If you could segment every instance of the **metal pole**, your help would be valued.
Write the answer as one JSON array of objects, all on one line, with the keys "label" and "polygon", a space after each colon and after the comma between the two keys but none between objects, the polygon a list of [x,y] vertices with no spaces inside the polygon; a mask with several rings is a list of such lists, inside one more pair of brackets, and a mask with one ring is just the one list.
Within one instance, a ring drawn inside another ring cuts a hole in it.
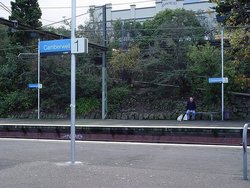
[{"label": "metal pole", "polygon": [[242,136],[243,150],[243,179],[246,180],[248,179],[247,174],[247,138],[248,124],[245,124],[243,130]]},{"label": "metal pole", "polygon": [[38,113],[37,111],[38,115],[38,119],[40,119],[40,86],[39,88],[40,84],[40,39],[38,39],[38,64],[37,62],[38,70]]},{"label": "metal pole", "polygon": [[[102,119],[104,119],[106,118],[107,110],[107,84],[106,63],[106,51],[103,51],[102,56]],[[103,34],[102,36],[103,46],[106,47],[106,39],[107,41],[106,34],[107,36],[106,29],[106,5],[104,5],[103,8]]]},{"label": "metal pole", "polygon": [[[71,53],[71,106],[70,104],[71,110],[71,163],[75,163],[75,71],[76,61],[75,54]],[[76,0],[72,0],[71,15],[71,42],[75,37],[76,17]]]},{"label": "metal pole", "polygon": [[224,79],[223,81],[224,75],[224,26],[222,23],[221,28],[221,75],[222,79],[221,88],[221,104],[222,102],[221,108],[221,112],[222,122],[224,119]]}]

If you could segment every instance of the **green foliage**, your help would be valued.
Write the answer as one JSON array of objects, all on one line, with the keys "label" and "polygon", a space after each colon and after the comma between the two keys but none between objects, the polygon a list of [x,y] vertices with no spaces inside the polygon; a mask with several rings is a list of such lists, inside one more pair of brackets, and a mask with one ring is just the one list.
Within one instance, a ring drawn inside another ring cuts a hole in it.
[{"label": "green foliage", "polygon": [[232,31],[229,39],[231,47],[230,50],[230,55],[231,53],[234,58],[234,62],[238,62],[237,71],[238,71],[243,74],[247,77],[250,77],[250,33],[248,30],[242,29],[237,29],[233,31]]},{"label": "green foliage", "polygon": [[191,80],[191,94],[199,94],[194,92],[200,91],[200,93],[202,93],[203,100],[208,103],[212,104],[216,104],[219,102],[220,96],[220,85],[218,84],[209,84],[208,82],[208,78],[213,77],[220,77],[221,64],[220,57],[220,50],[217,48],[213,47],[208,44],[204,45],[206,46],[190,46],[190,49],[188,53],[189,62],[188,67],[188,76]]},{"label": "green foliage", "polygon": [[81,98],[76,101],[76,113],[79,114],[84,115],[92,112],[96,110],[101,109],[101,99],[95,98],[91,98],[93,97],[88,98],[84,97],[85,98]]},{"label": "green foliage", "polygon": [[109,90],[108,95],[108,111],[112,113],[113,112],[116,110],[118,110],[121,106],[126,100],[131,93],[130,89],[128,87],[124,86],[119,86],[121,87],[115,87]]},{"label": "green foliage", "polygon": [[11,1],[11,5],[12,15],[10,16],[10,20],[17,20],[24,24],[26,24],[35,27],[41,27],[42,23],[38,20],[41,18],[42,13],[38,3],[38,0],[15,0],[15,2],[13,1]]},{"label": "green foliage", "polygon": [[[235,91],[239,91],[243,92],[247,91],[247,88],[250,88],[249,82],[250,72],[250,46],[249,48],[250,40],[250,33],[248,28],[240,27],[234,30],[230,29],[229,32],[228,37],[230,44],[230,48],[228,52],[231,56],[230,63],[229,61],[230,66],[226,67],[225,69],[231,77],[231,81],[233,84],[228,86],[228,89]],[[248,26],[250,22],[250,15],[249,11],[250,7],[250,0],[227,0],[223,1],[217,0],[211,0],[218,5],[214,8],[218,14],[226,17],[225,25],[234,26]]]},{"label": "green foliage", "polygon": [[[175,41],[198,41],[203,35],[204,30],[201,26],[194,12],[181,9],[172,10],[166,9],[166,10],[159,13],[151,20],[147,20],[143,25],[144,31],[143,29],[142,35],[145,36],[150,36],[154,35],[159,36],[163,36],[162,35],[166,37],[171,38]],[[160,40],[162,39],[161,37]]]},{"label": "green foliage", "polygon": [[[31,26],[35,28],[41,27],[42,25],[41,21],[38,20],[41,18],[42,13],[38,3],[38,0],[15,0],[15,2],[11,0],[11,15],[8,19],[13,20],[19,21],[17,22],[20,23]],[[15,44],[21,44],[25,45],[30,44],[32,40],[31,36],[32,32],[28,32],[12,30],[9,34],[10,34],[12,43]]]},{"label": "green foliage", "polygon": [[32,99],[30,99],[29,95],[26,93],[22,91],[14,91],[6,94],[2,94],[0,101],[0,115],[4,117],[14,112],[22,112],[29,109],[32,105]]},{"label": "green foliage", "polygon": [[113,36],[113,40],[116,41],[110,46],[114,49],[127,49],[132,45],[136,43],[138,37],[139,38],[141,36],[141,32],[143,28],[141,23],[134,21],[124,21],[118,20],[113,23],[114,32]]},{"label": "green foliage", "polygon": [[110,62],[111,76],[117,77],[116,76],[118,75],[123,81],[127,81],[130,84],[132,82],[133,78],[133,73],[136,72],[137,69],[138,71],[140,50],[137,46],[133,46],[126,51],[115,50],[112,54],[112,58]]},{"label": "green foliage", "polygon": [[151,20],[146,21],[144,24],[144,29],[142,33],[144,39],[139,47],[143,48],[142,52],[143,60],[143,68],[144,74],[147,79],[147,81],[159,84],[163,84],[173,86],[175,90],[182,92],[180,93],[186,92],[189,86],[189,82],[186,71],[187,65],[186,55],[187,51],[187,46],[195,44],[199,41],[203,40],[204,31],[194,13],[195,12],[184,10],[185,9],[169,10],[168,9],[159,13]]},{"label": "green foliage", "polygon": [[[220,97],[221,93],[220,90],[221,84],[208,84],[208,78],[215,77],[221,77],[221,66],[220,49],[213,47],[208,44],[204,46],[191,46],[188,54],[189,60],[188,68],[189,72],[188,76],[191,80],[191,89],[192,93],[199,90],[203,97],[205,102],[212,104],[216,104],[220,103]],[[230,53],[226,52],[225,54],[224,71],[224,75],[229,78],[229,83],[225,84],[225,97],[229,103],[230,91],[239,92],[244,92],[247,86],[246,79],[244,75],[244,67],[243,69],[242,64],[237,61],[233,60]]]},{"label": "green foliage", "polygon": [[216,12],[220,15],[222,16],[226,16],[226,24],[231,25],[246,25],[250,23],[250,15],[249,10],[250,8],[250,4],[249,0],[222,0],[224,1],[218,0],[209,0],[218,4],[217,5],[215,8]]},{"label": "green foliage", "polygon": [[101,86],[101,76],[89,74],[79,74],[78,72],[77,76],[77,80],[76,80],[78,84],[77,85],[77,95],[80,96],[86,96],[90,97],[91,96],[96,96],[96,97],[100,96]]},{"label": "green foliage", "polygon": [[64,26],[61,26],[56,28],[52,27],[46,27],[44,30],[55,33],[59,35],[61,35],[69,37],[70,35],[70,30],[68,29]]}]

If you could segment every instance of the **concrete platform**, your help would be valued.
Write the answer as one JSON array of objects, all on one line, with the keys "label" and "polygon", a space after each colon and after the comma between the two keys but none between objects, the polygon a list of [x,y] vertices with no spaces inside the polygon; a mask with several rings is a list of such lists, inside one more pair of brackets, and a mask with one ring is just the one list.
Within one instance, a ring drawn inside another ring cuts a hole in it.
[{"label": "concrete platform", "polygon": [[[138,126],[152,126],[156,127],[158,126],[163,127],[161,126],[172,127],[180,126],[195,127],[203,127],[201,128],[210,127],[221,127],[225,128],[229,127],[242,128],[244,124],[250,122],[250,120],[248,121],[205,121],[201,120],[193,121],[181,121],[181,122],[173,120],[115,120],[107,119],[109,120],[83,119],[76,119],[76,126],[105,126],[116,127],[123,126],[121,127]],[[62,126],[69,126],[70,124],[70,119],[62,119],[64,120],[56,119],[45,119],[47,120],[39,119],[41,120],[33,119],[0,119],[0,125],[28,125],[55,126],[55,125]]]},{"label": "concrete platform", "polygon": [[[150,144],[126,143],[79,142],[76,143],[76,160],[82,162],[75,165],[71,165],[67,163],[70,159],[70,141],[25,140],[0,139],[0,187],[3,188],[70,188],[77,188],[81,187],[92,188],[160,188],[178,188],[182,187],[189,188],[250,188],[250,181],[242,181],[242,148],[234,146],[210,146],[188,145]],[[250,158],[248,158],[248,166],[250,170]],[[248,155],[250,153],[248,148]]]},{"label": "concrete platform", "polygon": [[[93,140],[100,141],[119,141],[146,142],[169,143],[188,143],[211,144],[218,144],[241,145],[242,129],[246,122],[236,121],[184,121],[180,122],[176,121],[161,121],[119,120],[76,120],[76,139],[89,141]],[[23,138],[56,139],[70,139],[70,120],[24,120],[2,119],[0,121],[0,137],[7,138]],[[250,144],[250,132],[248,138]]]}]

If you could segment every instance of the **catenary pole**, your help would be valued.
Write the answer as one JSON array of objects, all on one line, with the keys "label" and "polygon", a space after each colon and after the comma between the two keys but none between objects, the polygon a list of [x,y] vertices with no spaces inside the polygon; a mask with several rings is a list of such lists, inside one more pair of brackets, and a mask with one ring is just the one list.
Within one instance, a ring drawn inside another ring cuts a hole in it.
[{"label": "catenary pole", "polygon": [[37,118],[40,119],[40,88],[41,90],[40,85],[40,39],[38,39],[38,50],[37,54],[38,52],[38,57],[37,61],[38,61],[37,65],[37,69],[38,73],[37,71],[38,77],[38,103],[37,101],[38,108],[37,106],[38,110],[37,108],[38,111]]},{"label": "catenary pole", "polygon": [[221,116],[223,122],[224,119],[224,26],[225,25],[221,24],[221,75],[222,79],[221,88]]},{"label": "catenary pole", "polygon": [[[75,73],[76,61],[75,54],[71,53],[71,106],[70,104],[71,110],[71,163],[75,163],[75,87],[76,83],[75,82]],[[76,17],[76,0],[72,0],[71,15],[71,42],[75,37]]]},{"label": "catenary pole", "polygon": [[[102,119],[105,119],[107,114],[107,79],[106,62],[106,51],[103,51],[102,54]],[[106,39],[107,41],[106,35],[107,37],[106,28],[106,5],[104,5],[103,8],[103,29],[102,42],[104,47],[106,47]]]}]

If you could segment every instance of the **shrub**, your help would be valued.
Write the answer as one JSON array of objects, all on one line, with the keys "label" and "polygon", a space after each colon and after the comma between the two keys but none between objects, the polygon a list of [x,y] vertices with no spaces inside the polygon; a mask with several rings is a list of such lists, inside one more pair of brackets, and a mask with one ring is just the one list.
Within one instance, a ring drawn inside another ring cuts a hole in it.
[{"label": "shrub", "polygon": [[117,87],[113,88],[109,91],[108,92],[108,111],[113,112],[118,109],[119,109],[119,108],[122,104],[128,97],[130,93],[131,92],[129,88],[125,86],[120,86],[122,87]]},{"label": "shrub", "polygon": [[96,98],[81,98],[76,101],[76,113],[79,114],[87,114],[96,110],[100,108],[101,106],[101,100]]}]

